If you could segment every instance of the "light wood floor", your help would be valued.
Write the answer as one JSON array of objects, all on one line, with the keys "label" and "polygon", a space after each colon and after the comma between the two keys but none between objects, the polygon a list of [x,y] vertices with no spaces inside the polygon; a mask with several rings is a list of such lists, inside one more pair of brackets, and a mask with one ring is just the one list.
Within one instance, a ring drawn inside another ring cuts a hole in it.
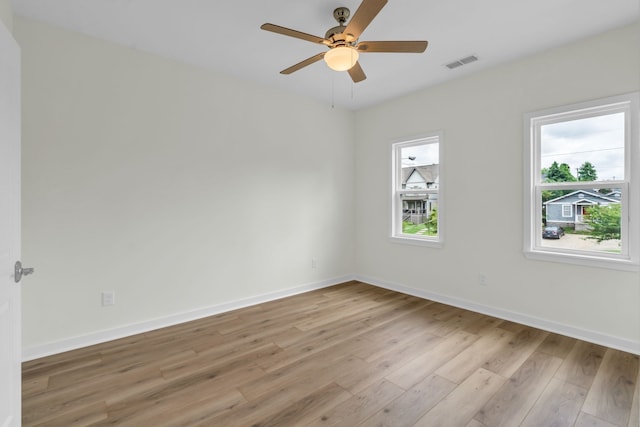
[{"label": "light wood floor", "polygon": [[359,283],[352,282],[223,314],[185,324],[25,363],[23,367],[23,425],[55,426],[114,425],[129,426],[349,426],[439,426],[456,427],[639,426],[639,358],[634,355],[460,309]]}]

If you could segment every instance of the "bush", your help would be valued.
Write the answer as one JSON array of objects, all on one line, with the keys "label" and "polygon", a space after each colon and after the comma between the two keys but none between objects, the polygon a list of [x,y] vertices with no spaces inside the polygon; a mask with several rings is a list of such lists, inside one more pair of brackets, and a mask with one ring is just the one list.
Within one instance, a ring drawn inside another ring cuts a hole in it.
[{"label": "bush", "polygon": [[591,231],[589,239],[595,239],[599,243],[605,240],[621,239],[621,204],[610,204],[612,205],[600,206],[593,206],[588,209],[588,222],[592,230]]},{"label": "bush", "polygon": [[437,211],[436,209],[432,209],[425,223],[425,225],[429,233],[435,235],[438,233],[438,218]]}]

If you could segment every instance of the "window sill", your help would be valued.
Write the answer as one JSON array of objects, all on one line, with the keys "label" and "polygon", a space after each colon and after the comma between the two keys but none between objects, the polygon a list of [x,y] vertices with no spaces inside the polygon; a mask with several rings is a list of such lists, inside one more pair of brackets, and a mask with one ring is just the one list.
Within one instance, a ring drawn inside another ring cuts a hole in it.
[{"label": "window sill", "polygon": [[525,250],[524,254],[526,258],[536,260],[592,267],[636,272],[640,271],[640,265],[628,259],[618,259],[578,254],[573,254],[557,252],[534,250]]},{"label": "window sill", "polygon": [[422,238],[418,237],[400,236],[392,236],[388,238],[392,243],[403,244],[426,247],[439,248],[443,247],[443,243],[441,240]]}]

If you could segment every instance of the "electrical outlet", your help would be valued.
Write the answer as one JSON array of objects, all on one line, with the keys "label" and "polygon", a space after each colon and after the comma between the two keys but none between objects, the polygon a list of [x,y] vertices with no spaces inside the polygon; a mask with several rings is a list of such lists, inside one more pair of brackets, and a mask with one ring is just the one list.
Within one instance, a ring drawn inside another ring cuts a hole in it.
[{"label": "electrical outlet", "polygon": [[312,258],[311,263],[311,268],[317,268],[317,260],[314,258]]},{"label": "electrical outlet", "polygon": [[485,274],[480,274],[478,277],[478,281],[479,285],[483,286],[487,286],[487,278]]},{"label": "electrical outlet", "polygon": [[102,298],[102,306],[110,306],[115,304],[115,295],[114,291],[105,291],[107,292],[102,292],[101,296]]}]

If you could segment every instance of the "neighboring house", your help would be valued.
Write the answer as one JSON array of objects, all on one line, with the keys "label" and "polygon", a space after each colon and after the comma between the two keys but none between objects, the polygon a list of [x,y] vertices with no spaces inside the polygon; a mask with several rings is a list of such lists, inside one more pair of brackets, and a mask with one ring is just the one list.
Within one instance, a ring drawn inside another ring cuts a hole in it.
[{"label": "neighboring house", "polygon": [[578,190],[556,198],[544,203],[546,210],[546,224],[550,225],[574,228],[577,230],[583,230],[588,229],[588,207],[598,205],[603,206],[620,203],[620,190],[615,190],[607,194],[603,194],[595,191],[582,190]]},{"label": "neighboring house", "polygon": [[[414,166],[402,167],[402,189],[438,189],[439,181],[439,164],[431,164],[433,165]],[[419,195],[405,195],[403,198],[403,221],[411,222],[415,224],[425,223],[431,211],[437,208],[438,201],[437,194],[421,194]]]}]

